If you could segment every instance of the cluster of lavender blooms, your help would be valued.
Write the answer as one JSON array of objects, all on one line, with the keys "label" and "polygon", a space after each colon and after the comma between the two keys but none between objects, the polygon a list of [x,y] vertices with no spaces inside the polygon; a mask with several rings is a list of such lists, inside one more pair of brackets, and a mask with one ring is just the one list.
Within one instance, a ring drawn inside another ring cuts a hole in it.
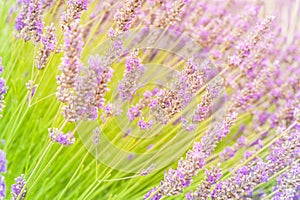
[{"label": "cluster of lavender blooms", "polygon": [[186,197],[187,200],[203,199],[207,199],[209,197],[208,194],[210,194],[211,187],[219,181],[222,176],[222,172],[219,166],[219,165],[215,167],[214,167],[210,170],[205,170],[205,172],[206,176],[204,180],[199,186],[195,192],[191,193],[187,193],[185,197]]},{"label": "cluster of lavender blooms", "polygon": [[75,94],[76,81],[82,69],[81,54],[83,44],[82,37],[82,31],[80,27],[79,20],[75,20],[70,24],[69,28],[65,30],[64,54],[60,68],[62,74],[57,77],[58,88],[57,89],[57,96],[58,100],[62,102],[68,104],[64,108],[64,114],[65,118],[69,121],[75,121],[77,120],[75,111],[73,109],[69,109],[69,106],[72,106],[72,102]]},{"label": "cluster of lavender blooms", "polygon": [[[254,32],[250,34],[249,39],[240,43],[237,48],[236,53],[232,56],[229,57],[228,61],[228,65],[232,67],[240,67],[238,66],[244,67],[243,62],[244,61],[245,61],[248,56],[251,56],[251,52],[253,49],[258,50],[254,48],[256,47],[256,45],[261,41],[263,36],[268,32],[270,28],[270,24],[274,21],[275,16],[272,16],[268,17],[262,22],[257,25]],[[251,71],[251,68],[246,70]]]},{"label": "cluster of lavender blooms", "polygon": [[169,8],[166,6],[159,15],[157,12],[156,15],[152,17],[153,24],[155,27],[164,28],[172,25],[176,22],[181,21],[180,16],[180,15],[182,12],[183,8],[188,2],[188,0],[177,0],[171,3],[170,8]]},{"label": "cluster of lavender blooms", "polygon": [[138,56],[138,50],[134,50],[126,59],[126,70],[123,78],[119,83],[118,89],[122,99],[125,100],[131,100],[133,96],[138,88],[138,84],[140,79],[144,72],[144,67],[141,63],[140,57],[139,59]]},{"label": "cluster of lavender blooms", "polygon": [[[222,180],[222,172],[219,165],[205,172],[206,176],[196,190],[187,194],[186,199],[239,199],[251,197],[257,185],[267,182],[269,178],[287,168],[287,172],[278,178],[274,199],[292,198],[299,184],[299,164],[295,163],[299,158],[300,89],[299,52],[300,38],[294,37],[291,45],[286,47],[286,38],[281,37],[281,28],[276,26],[275,17],[269,15],[254,26],[263,4],[260,0],[255,3],[241,3],[237,6],[238,10],[244,10],[243,15],[232,11],[236,2],[229,0],[216,5],[203,2],[180,0],[169,2],[160,0],[151,2],[159,13],[153,13],[150,9],[143,11],[143,5],[149,2],[141,0],[127,0],[114,16],[116,24],[108,31],[112,44],[104,56],[90,56],[87,68],[81,59],[85,36],[80,22],[82,11],[87,10],[88,0],[68,0],[66,9],[61,18],[61,25],[65,36],[62,62],[60,66],[61,73],[57,78],[57,98],[63,105],[63,115],[68,122],[76,122],[82,119],[97,120],[99,116],[99,111],[103,111],[101,117],[103,121],[114,114],[112,105],[106,102],[105,95],[109,89],[108,85],[113,75],[112,62],[121,55],[122,45],[122,35],[135,25],[144,25],[161,28],[169,28],[188,33],[203,49],[202,58],[209,57],[217,63],[217,74],[208,74],[209,64],[201,67],[189,61],[183,70],[179,72],[174,84],[168,89],[156,88],[152,91],[146,91],[138,103],[129,108],[127,113],[130,123],[136,119],[141,130],[149,129],[155,124],[167,124],[176,118],[202,90],[206,86],[206,91],[190,119],[180,116],[184,126],[192,130],[210,116],[217,115],[216,119],[205,133],[201,140],[194,143],[192,148],[179,160],[176,168],[167,170],[162,181],[145,195],[145,199],[160,199],[166,196],[178,195],[191,185],[197,175],[210,161],[218,158],[212,156],[219,143],[227,137],[238,118],[246,114],[253,118],[251,131],[255,131],[255,139],[246,146],[250,137],[244,129],[242,135],[232,147],[225,148],[220,154],[218,161],[223,163],[234,157],[237,151],[243,147],[252,149],[246,152],[242,165],[228,172],[231,176]],[[16,30],[25,41],[31,40],[36,44],[40,42],[42,46],[37,58],[37,69],[45,68],[49,55],[54,52],[57,45],[54,25],[49,25],[43,35],[42,15],[44,10],[52,1],[20,0],[21,9],[16,21]],[[126,70],[118,85],[118,89],[122,100],[127,102],[132,100],[145,69],[136,49],[126,59]],[[49,133],[50,140],[68,146],[75,142],[73,132],[64,133],[56,128],[50,128]],[[229,101],[224,114],[214,113],[214,99],[218,97],[222,87],[227,87],[230,94],[228,97]],[[278,140],[269,145],[269,154],[265,157],[257,155],[263,147],[264,139],[269,136],[273,137],[274,132]],[[18,177],[13,188],[13,196],[19,195],[25,183],[25,177]],[[99,130],[94,131],[95,144],[99,145]],[[150,110],[150,119],[143,115],[145,110]],[[147,168],[140,175],[149,175]],[[24,189],[21,198],[25,197],[26,189]],[[253,148],[257,144],[258,148]]]},{"label": "cluster of lavender blooms", "polygon": [[272,199],[274,200],[287,199],[291,199],[295,197],[295,194],[297,190],[300,186],[300,164],[298,163],[294,163],[291,167],[291,168],[287,170],[284,174],[279,176],[277,179],[277,184],[274,190],[276,193]]},{"label": "cluster of lavender blooms", "polygon": [[39,43],[42,38],[43,28],[44,24],[43,26],[42,17],[43,19],[42,1],[38,0],[18,0],[18,3],[21,7],[19,14],[16,19],[16,23],[15,28],[16,30],[22,38],[26,41],[32,40],[35,44]]},{"label": "cluster of lavender blooms", "polygon": [[[193,176],[196,176],[198,170],[205,166],[205,161],[211,154],[219,141],[227,135],[235,120],[238,113],[254,110],[253,104],[260,102],[263,97],[270,95],[268,91],[272,87],[272,83],[281,67],[284,63],[283,59],[278,60],[272,56],[273,50],[263,45],[274,45],[275,36],[270,31],[275,17],[267,17],[265,20],[258,24],[245,42],[239,42],[236,53],[232,52],[234,56],[230,56],[227,65],[235,68],[240,67],[241,76],[236,74],[226,79],[226,84],[235,89],[229,103],[223,122],[219,124],[214,124],[213,130],[208,132],[202,139],[197,148],[196,142],[194,146],[187,154],[186,160],[182,159],[178,162],[178,166],[176,170],[171,169],[165,173],[164,180],[156,187],[150,190],[145,199],[159,199],[163,196],[172,196],[181,193],[185,187],[189,186]],[[242,177],[243,181],[234,183],[233,179],[228,180],[228,184],[233,184],[228,189],[224,189],[226,194],[220,197],[215,196],[216,199],[238,199],[246,192],[250,193],[250,191],[256,185],[267,180],[266,178],[284,168],[288,163],[280,165],[280,163],[272,164],[271,162],[267,163],[261,161],[255,166],[251,167],[256,170],[253,174],[260,173],[262,178],[258,179],[252,174],[246,178]],[[299,89],[299,80],[294,80],[295,84],[289,86],[292,90],[289,97],[282,95],[281,99],[288,99],[289,110],[284,113],[278,109],[274,116],[281,114],[287,117],[277,117],[276,123],[280,122],[284,124],[276,124],[280,127],[287,127],[295,118],[293,114],[297,107],[296,104],[291,104],[292,99],[297,99],[295,88]],[[241,144],[237,144],[232,148],[225,149],[221,156],[220,161],[223,162],[234,155],[239,147],[245,145],[244,140]],[[218,184],[213,194],[219,194],[222,189],[220,184]],[[281,155],[287,160],[296,160],[295,156]],[[278,169],[270,169],[267,174],[262,172],[271,166],[277,166]],[[293,148],[298,148],[299,141],[295,139],[294,144],[297,145]],[[263,119],[265,122],[269,120],[268,116]],[[260,5],[258,5],[255,10],[250,12],[256,12]],[[226,190],[229,194],[235,196],[227,196]],[[244,183],[248,178],[250,182]],[[292,141],[293,136],[287,141]],[[237,75],[240,79],[234,79]],[[249,184],[245,188],[243,184]],[[255,62],[252,61],[255,55]],[[287,143],[287,148],[291,145]],[[261,146],[261,140],[258,140]],[[235,186],[236,183],[236,188],[230,188]]]},{"label": "cluster of lavender blooms", "polygon": [[126,0],[124,3],[123,7],[118,10],[115,15],[116,26],[115,31],[113,28],[112,30],[114,34],[112,35],[119,35],[129,30],[132,25],[139,10],[142,6],[144,2],[144,0]]},{"label": "cluster of lavender blooms", "polygon": [[18,6],[21,7],[18,16],[16,17],[15,28],[17,32],[17,37],[21,37],[25,41],[29,41],[29,40],[33,41],[36,46],[40,45],[39,53],[36,57],[36,66],[38,70],[45,68],[46,63],[51,53],[54,53],[57,43],[55,32],[55,28],[53,23],[46,27],[46,30],[44,31],[43,15],[46,9],[52,4],[52,0],[18,0]]},{"label": "cluster of lavender blooms", "polygon": [[[294,197],[295,192],[300,185],[298,173],[299,169],[299,165],[292,164],[294,160],[299,158],[299,133],[296,129],[291,131],[283,133],[282,138],[273,145],[272,150],[264,162],[263,158],[255,157],[251,158],[251,154],[245,153],[245,158],[248,159],[246,164],[236,170],[232,176],[224,181],[220,181],[222,174],[217,166],[218,170],[206,171],[207,176],[204,182],[198,186],[197,191],[186,194],[186,199],[205,199],[209,198],[214,199],[240,199],[249,197],[253,192],[253,190],[257,185],[268,181],[270,177],[279,172],[288,166],[292,165],[292,169],[282,176],[285,177],[290,176],[291,179],[287,180],[280,176],[278,179],[278,184],[275,188],[281,191],[273,199],[281,199],[280,196],[289,198]],[[280,181],[288,183],[280,185]]]},{"label": "cluster of lavender blooms", "polygon": [[198,171],[205,166],[206,159],[210,156],[216,147],[219,141],[221,141],[229,132],[230,127],[232,127],[235,120],[238,114],[233,112],[229,112],[225,114],[223,121],[218,122],[214,123],[203,138],[202,138],[201,142],[197,142],[193,144],[193,149],[188,151],[186,155],[186,159],[181,158],[178,163],[177,169],[171,169],[167,172],[165,172],[164,180],[160,182],[159,187],[153,189],[145,196],[151,196],[154,194],[155,199],[160,199],[164,195],[168,196],[172,196],[178,194],[183,191],[184,188],[189,186],[191,182],[193,177],[197,175]]},{"label": "cluster of lavender blooms", "polygon": [[[64,117],[69,121],[78,121],[81,119],[85,118],[89,120],[95,120],[98,118],[99,112],[98,114],[99,109],[104,110],[107,115],[110,112],[109,105],[105,106],[105,93],[109,90],[107,85],[110,81],[112,76],[113,71],[111,67],[107,67],[103,64],[103,60],[98,56],[90,56],[89,61],[88,67],[85,67],[79,72],[84,74],[82,75],[78,75],[74,81],[75,86],[69,96],[64,103],[68,103],[64,107]],[[66,94],[63,90],[61,94]]]},{"label": "cluster of lavender blooms", "polygon": [[88,0],[68,0],[67,3],[67,9],[63,13],[61,17],[61,25],[63,29],[67,29],[70,28],[70,27],[74,20],[75,21],[79,20],[81,17],[82,12],[87,9],[88,4]]},{"label": "cluster of lavender blooms", "polygon": [[42,45],[38,55],[36,59],[36,65],[37,69],[41,70],[41,69],[45,68],[46,63],[48,59],[50,56],[50,54],[54,52],[57,44],[57,40],[55,34],[55,28],[53,23],[50,24],[50,25],[46,27],[46,33],[43,34],[41,40]]},{"label": "cluster of lavender blooms", "polygon": [[6,186],[4,181],[4,177],[2,176],[0,176],[0,199],[3,200],[5,198],[6,192]]},{"label": "cluster of lavender blooms", "polygon": [[[184,69],[175,77],[175,82],[173,87],[161,89],[157,89],[152,92],[147,91],[144,95],[144,97],[139,104],[131,107],[128,111],[128,116],[130,121],[134,120],[134,119],[139,117],[138,125],[139,125],[141,129],[148,129],[155,123],[166,124],[173,119],[176,114],[181,112],[192,100],[193,98],[205,83],[208,78],[208,74],[205,73],[205,69],[209,64],[206,66],[200,66],[196,64],[189,60]],[[144,117],[142,115],[142,111],[147,108],[151,109],[150,110],[151,118],[154,118],[146,122],[144,121]]]},{"label": "cluster of lavender blooms", "polygon": [[1,200],[5,198],[6,192],[6,186],[4,180],[4,176],[3,178],[2,173],[6,173],[7,169],[7,164],[6,155],[4,151],[0,150],[0,174],[1,172],[0,179],[0,198]]},{"label": "cluster of lavender blooms", "polygon": [[77,20],[72,22],[69,28],[65,31],[64,54],[60,68],[62,74],[57,77],[59,87],[58,88],[57,96],[60,102],[66,102],[70,101],[72,90],[75,86],[76,79],[78,76],[82,68],[82,63],[80,59],[81,57],[81,53],[83,45],[82,36],[82,31],[80,27],[79,20]]},{"label": "cluster of lavender blooms", "polygon": [[73,144],[75,143],[75,139],[74,134],[73,132],[69,132],[66,134],[63,133],[63,132],[56,128],[49,128],[48,131],[50,140],[53,142],[55,142],[59,143],[64,146],[68,146]]},{"label": "cluster of lavender blooms", "polygon": [[197,106],[192,117],[192,121],[197,124],[198,123],[206,119],[210,116],[213,111],[214,107],[214,100],[215,100],[221,97],[220,94],[222,92],[221,89],[224,85],[224,80],[220,78],[217,79],[211,83],[210,82],[208,86],[206,89],[206,93],[202,96],[202,100]]},{"label": "cluster of lavender blooms", "polygon": [[[162,89],[157,88],[152,91],[146,91],[142,100],[137,104],[128,109],[128,116],[130,121],[132,121],[136,118],[139,118],[138,124],[141,129],[149,129],[153,124],[157,123],[166,124],[173,119],[175,115],[181,112],[193,99],[209,79],[211,79],[212,74],[207,73],[206,67],[207,68],[211,67],[210,63],[206,63],[202,66],[195,64],[190,60],[182,71],[179,72],[175,77],[175,83],[172,88]],[[217,98],[223,85],[223,80],[219,78],[208,84],[206,88],[207,93],[203,97],[202,101],[195,110],[193,115],[191,124],[183,117],[181,117],[181,121],[186,129],[191,131],[196,124],[209,117],[213,109],[213,100]],[[146,123],[142,114],[142,113],[145,108],[150,108],[150,115],[154,120],[151,119]]]},{"label": "cluster of lavender blooms", "polygon": [[[122,43],[118,37],[113,38],[111,46],[104,56],[90,56],[88,64],[88,67],[83,67],[81,60],[81,53],[83,45],[83,37],[79,22],[80,16],[83,10],[85,10],[87,1],[69,1],[67,5],[70,5],[65,13],[72,13],[73,19],[69,18],[70,21],[65,31],[65,41],[63,50],[64,54],[63,61],[60,68],[63,73],[57,77],[58,81],[58,85],[57,96],[60,101],[65,104],[63,108],[63,114],[66,120],[72,122],[78,121],[82,119],[95,120],[99,117],[99,109],[104,111],[101,116],[102,119],[112,114],[109,104],[105,106],[105,94],[109,89],[108,84],[111,80],[113,71],[111,65],[118,56],[119,56],[122,49]],[[62,25],[64,25],[65,20],[63,20]]]},{"label": "cluster of lavender blooms", "polygon": [[154,97],[159,91],[159,89],[155,89],[151,91],[147,91],[143,94],[143,98],[141,98],[137,104],[129,108],[127,114],[130,121],[132,121],[136,118],[139,118],[141,116],[142,112],[142,110],[148,106],[151,108],[151,107],[155,105],[155,101],[151,101],[152,97]]},{"label": "cluster of lavender blooms", "polygon": [[[219,182],[216,187],[212,193],[212,198],[219,199],[217,198],[226,199],[234,198],[234,199],[243,197],[245,195],[251,195],[255,186],[264,182],[267,182],[270,177],[284,169],[286,167],[291,165],[293,161],[299,159],[299,131],[294,129],[292,131],[284,132],[282,137],[272,146],[272,150],[269,155],[266,159],[266,161],[258,157],[255,157],[246,164],[235,171],[235,173],[229,178],[224,181]],[[293,180],[297,182],[297,178]],[[297,184],[296,186],[294,189],[297,189]]]},{"label": "cluster of lavender blooms", "polygon": [[[6,85],[5,80],[2,78],[0,78],[0,112],[2,112],[5,105],[4,96],[7,92],[8,88]],[[2,59],[0,56],[0,76],[3,72],[4,68],[2,64]],[[2,117],[1,113],[0,116],[1,117]]]},{"label": "cluster of lavender blooms", "polygon": [[175,83],[174,88],[166,89],[161,90],[157,95],[156,100],[155,98],[151,101],[152,105],[151,110],[153,116],[155,120],[163,124],[167,123],[178,113],[183,110],[183,108],[189,104],[192,99],[197,93],[205,83],[207,78],[203,66],[199,66],[198,64],[195,64],[191,61],[189,61],[184,69],[180,73]]},{"label": "cluster of lavender blooms", "polygon": [[20,176],[15,179],[15,184],[13,184],[11,189],[12,191],[12,199],[15,200],[21,200],[25,199],[26,194],[27,192],[27,188],[24,187],[26,183],[26,179],[24,174],[21,174]]}]

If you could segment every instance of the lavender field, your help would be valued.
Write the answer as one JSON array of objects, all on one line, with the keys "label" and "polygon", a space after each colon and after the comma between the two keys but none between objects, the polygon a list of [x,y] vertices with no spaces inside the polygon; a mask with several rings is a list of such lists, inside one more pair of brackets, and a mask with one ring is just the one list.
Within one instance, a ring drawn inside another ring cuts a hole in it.
[{"label": "lavender field", "polygon": [[177,200],[296,200],[300,198],[300,0],[98,0],[0,0],[0,199],[25,200]]}]

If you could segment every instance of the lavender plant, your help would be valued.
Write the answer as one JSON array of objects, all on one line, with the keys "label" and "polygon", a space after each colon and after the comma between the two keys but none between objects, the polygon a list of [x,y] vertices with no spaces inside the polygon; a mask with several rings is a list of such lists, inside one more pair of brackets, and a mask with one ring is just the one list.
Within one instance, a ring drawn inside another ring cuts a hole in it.
[{"label": "lavender plant", "polygon": [[299,173],[300,138],[300,27],[298,22],[300,6],[300,1],[266,0],[249,1],[163,0],[128,0],[124,1],[108,0],[2,0],[0,4],[0,76],[0,174],[0,199],[133,199],[186,199],[190,200],[263,199],[299,199],[300,188]]}]

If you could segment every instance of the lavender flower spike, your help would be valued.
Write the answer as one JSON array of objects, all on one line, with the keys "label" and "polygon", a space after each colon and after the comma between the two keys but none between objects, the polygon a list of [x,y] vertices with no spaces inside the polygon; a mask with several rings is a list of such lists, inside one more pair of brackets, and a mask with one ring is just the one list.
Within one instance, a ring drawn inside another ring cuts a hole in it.
[{"label": "lavender flower spike", "polygon": [[174,24],[175,22],[180,21],[181,21],[180,16],[183,10],[183,7],[188,3],[190,3],[186,0],[174,0],[172,4],[170,10],[165,10],[157,16],[157,17],[154,22],[154,26],[161,28],[165,28]]},{"label": "lavender flower spike", "polygon": [[98,55],[96,56],[90,56],[89,59],[89,70],[94,72],[95,73],[97,78],[96,83],[96,89],[92,105],[100,109],[104,109],[105,102],[105,98],[104,98],[107,91],[109,91],[108,84],[111,80],[113,74],[113,70],[110,66],[103,63],[103,58]]},{"label": "lavender flower spike", "polygon": [[[299,131],[292,130],[290,133],[285,133],[279,141],[274,146],[269,156],[267,158],[265,163],[261,158],[257,157],[238,169],[231,177],[219,183],[218,187],[212,192],[212,199],[240,199],[246,194],[250,194],[253,192],[253,188],[259,184],[265,182],[267,182],[269,177],[279,172],[286,167],[290,165],[292,161],[299,158],[299,144],[300,138]],[[298,170],[296,174],[298,175],[299,169],[295,169]],[[297,182],[299,178],[294,180]]]},{"label": "lavender flower spike", "polygon": [[135,50],[126,59],[126,73],[125,71],[124,77],[120,82],[118,88],[120,93],[123,100],[131,100],[134,94],[137,89],[138,85],[137,85],[142,76],[144,72],[144,67],[141,63],[141,61],[139,57],[138,56],[138,52],[139,51]]},{"label": "lavender flower spike", "polygon": [[6,187],[4,180],[4,178],[1,174],[0,177],[0,198],[1,200],[4,199],[5,195]]},{"label": "lavender flower spike", "polygon": [[300,163],[298,163],[293,165],[292,165],[291,169],[290,169],[285,173],[277,178],[277,186],[274,188],[276,192],[277,191],[275,195],[272,199],[274,200],[289,199],[293,199],[297,190],[297,189],[300,185]]},{"label": "lavender flower spike", "polygon": [[[7,93],[8,87],[7,87],[4,79],[2,78],[0,78],[0,112],[2,112],[4,107],[5,107],[4,95]],[[4,67],[2,65],[2,59],[0,56],[0,75],[1,75],[4,69]],[[0,115],[0,119],[2,117],[1,113]]]},{"label": "lavender flower spike", "polygon": [[189,200],[207,199],[210,195],[211,192],[210,191],[212,186],[218,181],[219,181],[222,176],[222,172],[219,166],[221,165],[219,163],[215,168],[214,166],[211,170],[207,170],[207,168],[205,172],[206,175],[205,180],[200,184],[195,192],[191,192],[186,194],[186,199]]},{"label": "lavender flower spike", "polygon": [[67,5],[67,10],[62,14],[61,19],[61,24],[63,29],[65,29],[70,28],[70,24],[74,21],[79,20],[83,11],[86,10],[87,10],[88,0],[68,0]]},{"label": "lavender flower spike", "polygon": [[133,23],[136,16],[139,8],[141,8],[142,5],[145,0],[126,0],[124,5],[123,8],[119,9],[115,15],[116,25],[117,26],[116,29],[117,34],[128,31],[131,26],[132,22]]},{"label": "lavender flower spike", "polygon": [[58,88],[57,89],[57,97],[59,101],[66,103],[70,102],[71,98],[73,95],[75,85],[77,77],[78,77],[82,67],[81,59],[81,53],[83,45],[82,36],[82,32],[79,23],[78,19],[70,24],[70,28],[65,31],[64,55],[62,62],[59,68],[60,68],[62,74],[57,77]]},{"label": "lavender flower spike", "polygon": [[0,177],[0,200],[3,200],[5,198],[6,192],[6,186],[4,180],[4,178],[1,174]]},{"label": "lavender flower spike", "polygon": [[25,189],[24,187],[26,183],[25,175],[23,174],[21,175],[15,179],[15,184],[12,185],[12,200],[18,200],[16,199],[23,200],[25,198],[27,191],[26,187]]},{"label": "lavender flower spike", "polygon": [[26,22],[29,6],[30,0],[18,0],[18,4],[21,5],[21,9],[17,17],[16,16],[15,25],[15,30],[20,33],[24,28],[26,26]]},{"label": "lavender flower spike", "polygon": [[229,132],[230,127],[232,126],[237,117],[237,113],[228,112],[224,117],[223,122],[216,122],[201,140],[201,142],[194,143],[193,149],[188,151],[186,155],[186,159],[181,158],[178,163],[177,170],[171,169],[167,172],[165,172],[164,179],[160,184],[158,191],[151,190],[156,194],[156,193],[160,196],[173,196],[178,194],[182,192],[184,188],[190,185],[192,179],[205,164],[206,160],[211,154],[214,150],[219,141],[221,141]]},{"label": "lavender flower spike", "polygon": [[75,143],[75,138],[73,132],[69,132],[66,134],[65,134],[61,131],[60,131],[56,128],[50,128],[48,129],[50,140],[53,142],[55,142],[59,143],[64,146],[69,146]]},{"label": "lavender flower spike", "polygon": [[41,69],[45,68],[46,63],[51,53],[54,52],[57,42],[55,34],[55,28],[53,22],[51,25],[46,28],[46,32],[42,37],[42,46],[38,55],[36,59],[36,65],[37,69],[41,70]]},{"label": "lavender flower spike", "polygon": [[0,173],[6,173],[6,164],[7,160],[6,162],[6,156],[4,151],[0,150]]},{"label": "lavender flower spike", "polygon": [[42,14],[43,16],[42,8],[42,4],[41,0],[20,0],[18,3],[22,5],[21,11],[16,19],[16,23],[15,28],[19,33],[22,38],[26,41],[31,40],[36,44],[39,43],[42,37],[43,29]]},{"label": "lavender flower spike", "polygon": [[[0,173],[6,173],[7,169],[6,164],[7,166],[7,163],[6,156],[4,151],[0,150]],[[0,200],[3,200],[5,196],[6,192],[6,187],[5,183],[4,178],[1,174],[0,177]]]}]

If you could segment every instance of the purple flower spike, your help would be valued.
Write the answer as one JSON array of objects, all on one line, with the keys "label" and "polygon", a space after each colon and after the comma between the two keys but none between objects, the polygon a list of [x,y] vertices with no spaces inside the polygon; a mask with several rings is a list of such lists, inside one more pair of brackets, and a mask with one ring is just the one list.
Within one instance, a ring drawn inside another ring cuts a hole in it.
[{"label": "purple flower spike", "polygon": [[73,132],[69,132],[66,134],[65,134],[61,131],[60,131],[56,128],[50,128],[48,129],[50,140],[53,142],[55,142],[59,143],[64,146],[69,146],[75,143],[75,138]]},{"label": "purple flower spike", "polygon": [[55,29],[54,24],[52,24],[46,28],[46,32],[42,37],[42,46],[38,55],[36,59],[36,65],[37,69],[41,70],[41,69],[45,68],[46,63],[51,53],[53,53],[57,44],[56,36],[55,33]]},{"label": "purple flower spike", "polygon": [[151,120],[148,122],[146,122],[142,119],[141,118],[138,122],[138,127],[139,125],[140,129],[145,130],[150,129],[152,127],[153,123],[153,121]]},{"label": "purple flower spike", "polygon": [[140,9],[144,2],[144,0],[126,0],[122,8],[119,9],[115,15],[116,27],[116,33],[119,34],[123,33],[129,30],[136,17],[138,14],[138,10]]},{"label": "purple flower spike", "polygon": [[188,200],[207,199],[210,195],[211,191],[210,191],[213,185],[217,183],[216,182],[220,180],[222,176],[222,172],[219,166],[219,165],[215,167],[214,167],[211,169],[210,170],[206,169],[205,172],[206,175],[204,181],[200,184],[195,192],[193,192],[187,193],[186,198]]},{"label": "purple flower spike", "polygon": [[[0,112],[2,112],[4,107],[5,107],[4,95],[7,93],[8,87],[7,87],[4,79],[2,78],[0,78]],[[1,75],[4,69],[4,67],[2,65],[2,59],[0,56],[0,75]],[[0,115],[0,119],[2,117],[1,113]]]},{"label": "purple flower spike", "polygon": [[6,161],[7,163],[5,152],[1,150],[0,151],[0,173],[6,173],[6,169],[7,171],[6,166]]},{"label": "purple flower spike", "polygon": [[4,178],[1,174],[0,176],[0,199],[4,199],[6,194],[6,187],[5,183]]},{"label": "purple flower spike", "polygon": [[135,50],[126,59],[126,71],[123,78],[119,83],[118,89],[120,93],[122,100],[127,101],[127,100],[131,100],[133,96],[138,88],[138,84],[144,73],[144,67],[141,63],[141,61],[139,57],[138,56],[138,52],[139,51]]},{"label": "purple flower spike", "polygon": [[42,1],[38,0],[29,0],[27,1],[19,1],[20,6],[21,4],[21,9],[19,14],[16,18],[16,23],[15,28],[19,34],[25,41],[32,40],[35,44],[36,46],[41,40],[44,26],[42,20],[43,11],[42,8]]},{"label": "purple flower spike", "polygon": [[68,6],[65,12],[64,11],[61,17],[61,24],[63,29],[68,29],[73,21],[79,20],[81,17],[82,12],[87,9],[88,4],[88,0],[68,0],[67,5],[68,3]]},{"label": "purple flower spike", "polygon": [[27,189],[25,188],[24,187],[26,183],[25,175],[23,174],[21,175],[15,179],[15,184],[12,185],[12,194],[13,200],[17,200],[18,199],[22,200],[25,199],[26,193],[27,193]]}]

